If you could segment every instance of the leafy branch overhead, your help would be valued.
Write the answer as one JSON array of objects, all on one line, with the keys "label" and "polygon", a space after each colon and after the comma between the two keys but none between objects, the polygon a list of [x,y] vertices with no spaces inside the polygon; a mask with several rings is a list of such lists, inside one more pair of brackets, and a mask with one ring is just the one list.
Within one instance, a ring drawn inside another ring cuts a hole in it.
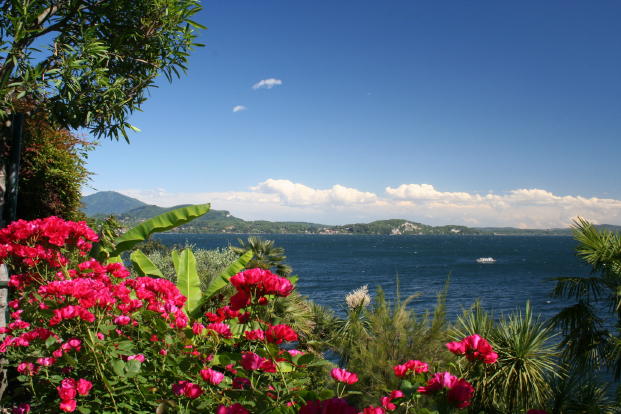
[{"label": "leafy branch overhead", "polygon": [[19,0],[1,3],[0,14],[0,119],[11,112],[13,103],[25,96],[40,102],[42,108],[62,127],[87,128],[95,135],[117,139],[122,136],[127,140],[127,129],[137,129],[128,123],[128,116],[146,100],[146,91],[162,73],[169,81],[187,69],[189,52],[195,47],[196,29],[205,28],[191,19],[202,8],[197,0]]}]

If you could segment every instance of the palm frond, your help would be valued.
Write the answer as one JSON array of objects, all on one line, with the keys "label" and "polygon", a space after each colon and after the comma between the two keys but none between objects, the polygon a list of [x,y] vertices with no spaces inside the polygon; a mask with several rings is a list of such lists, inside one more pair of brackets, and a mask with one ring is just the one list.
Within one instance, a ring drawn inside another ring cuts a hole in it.
[{"label": "palm frond", "polygon": [[592,301],[596,301],[609,292],[605,283],[600,277],[562,277],[552,279],[557,282],[552,294],[555,297],[570,299]]}]

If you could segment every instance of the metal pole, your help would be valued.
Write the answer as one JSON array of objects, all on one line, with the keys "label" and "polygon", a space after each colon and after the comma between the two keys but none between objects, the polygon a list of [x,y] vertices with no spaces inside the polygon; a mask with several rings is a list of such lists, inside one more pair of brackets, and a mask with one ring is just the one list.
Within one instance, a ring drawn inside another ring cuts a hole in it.
[{"label": "metal pole", "polygon": [[[3,227],[16,219],[17,213],[17,201],[20,165],[23,139],[22,141],[22,136],[24,120],[24,115],[20,113],[11,116],[10,133],[10,152],[8,160],[5,157],[0,168],[0,197],[2,198],[0,206],[1,212],[0,217]],[[8,306],[9,290],[8,286],[9,276],[7,266],[3,264],[0,267],[0,327],[6,327],[8,319]],[[0,371],[0,398],[1,400],[8,385],[7,370],[3,367]],[[7,363],[5,359],[0,360],[0,366],[3,366]]]},{"label": "metal pole", "polygon": [[13,121],[11,127],[11,135],[10,156],[7,174],[7,191],[5,195],[5,207],[3,213],[6,224],[10,223],[17,219],[17,205],[20,167],[23,142],[22,138],[24,119],[24,114],[18,113],[13,116]]}]

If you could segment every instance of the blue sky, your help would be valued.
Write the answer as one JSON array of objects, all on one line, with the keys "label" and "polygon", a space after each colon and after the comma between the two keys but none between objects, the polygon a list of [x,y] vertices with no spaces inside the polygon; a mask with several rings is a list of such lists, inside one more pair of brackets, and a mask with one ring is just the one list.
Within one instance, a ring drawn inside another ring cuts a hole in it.
[{"label": "blue sky", "polygon": [[[89,168],[96,173],[91,185],[97,190],[116,190],[154,204],[212,201],[213,208],[230,210],[232,214],[246,219],[301,220],[341,223],[398,217],[434,224],[507,225],[542,227],[565,225],[578,214],[599,222],[621,224],[621,78],[621,25],[621,3],[614,1],[532,1],[510,2],[484,1],[331,1],[209,0],[196,20],[209,27],[198,39],[207,46],[192,53],[188,74],[170,85],[163,79],[132,122],[143,131],[131,135],[131,144],[104,141],[90,156]],[[253,89],[253,84],[272,78],[281,84]]]}]

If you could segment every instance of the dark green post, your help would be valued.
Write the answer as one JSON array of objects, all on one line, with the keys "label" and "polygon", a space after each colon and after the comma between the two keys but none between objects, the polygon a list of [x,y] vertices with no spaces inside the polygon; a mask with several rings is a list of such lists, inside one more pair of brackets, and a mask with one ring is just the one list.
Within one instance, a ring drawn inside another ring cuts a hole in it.
[{"label": "dark green post", "polygon": [[[8,157],[3,154],[0,168],[0,215],[1,227],[5,226],[16,219],[17,211],[17,201],[20,165],[22,148],[22,138],[24,119],[24,115],[20,113],[10,117],[0,134],[6,141],[6,145],[2,145],[1,151],[8,146],[9,151]],[[0,327],[6,327],[8,319],[8,302],[9,292],[8,285],[9,277],[6,265],[2,264],[0,267]],[[0,399],[2,399],[8,383],[6,370],[3,366],[0,372]],[[0,365],[5,365],[7,361],[2,358]],[[5,336],[0,334],[0,338]]]}]

